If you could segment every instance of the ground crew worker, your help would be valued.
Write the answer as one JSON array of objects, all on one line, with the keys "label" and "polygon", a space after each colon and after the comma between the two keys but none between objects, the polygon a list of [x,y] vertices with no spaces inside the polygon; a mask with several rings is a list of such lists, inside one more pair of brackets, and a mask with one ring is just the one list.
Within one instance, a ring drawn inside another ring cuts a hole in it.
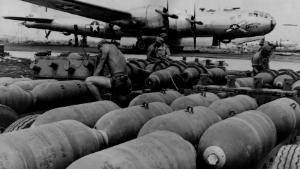
[{"label": "ground crew worker", "polygon": [[70,46],[72,46],[72,39],[69,39],[68,44]]},{"label": "ground crew worker", "polygon": [[169,48],[165,42],[166,42],[167,36],[165,33],[161,33],[159,37],[157,37],[155,42],[151,45],[149,47],[147,53],[147,60],[153,61],[162,60],[168,60],[171,53],[170,52]]},{"label": "ground crew worker", "polygon": [[253,74],[255,75],[260,72],[266,70],[270,68],[269,65],[269,59],[270,57],[273,53],[276,47],[276,46],[272,44],[269,42],[263,42],[265,43],[260,43],[260,47],[261,46],[257,53],[256,52],[252,58],[252,60]]},{"label": "ground crew worker", "polygon": [[[102,99],[98,89],[111,89],[112,100],[119,104],[123,105],[122,104],[119,98],[123,97],[127,97],[131,92],[131,82],[127,74],[126,67],[126,60],[124,56],[118,48],[113,44],[108,43],[107,41],[103,40],[98,45],[99,54],[98,65],[95,70],[93,76],[86,78],[86,82],[89,88],[96,98],[100,100]],[[110,77],[107,74],[105,77],[105,67],[106,65],[109,71]]]}]

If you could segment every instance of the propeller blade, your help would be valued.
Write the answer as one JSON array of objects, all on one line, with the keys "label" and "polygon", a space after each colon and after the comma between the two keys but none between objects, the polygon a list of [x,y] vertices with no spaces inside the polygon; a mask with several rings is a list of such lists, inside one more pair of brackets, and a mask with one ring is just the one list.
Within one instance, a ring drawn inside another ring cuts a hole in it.
[{"label": "propeller blade", "polygon": [[196,1],[194,1],[194,8],[193,15],[195,19],[196,17]]},{"label": "propeller blade", "polygon": [[193,38],[194,42],[194,49],[196,49],[196,42],[197,38],[196,40],[197,36],[196,38],[196,32],[194,32],[194,38],[193,36],[194,40]]},{"label": "propeller blade", "polygon": [[186,18],[187,21],[191,23],[193,22],[190,18]]},{"label": "propeller blade", "polygon": [[192,24],[204,25],[202,24],[204,23],[200,21],[196,21],[189,18],[186,18],[186,20]]},{"label": "propeller blade", "polygon": [[167,5],[166,6],[168,12],[169,10],[169,0],[167,0]]},{"label": "propeller blade", "polygon": [[178,16],[174,14],[170,15],[169,16],[169,17],[174,19],[178,19]]},{"label": "propeller blade", "polygon": [[195,21],[195,24],[202,25],[203,25],[203,22],[199,21]]},{"label": "propeller blade", "polygon": [[169,17],[173,19],[178,19],[179,17],[178,16],[174,14],[170,14],[157,9],[155,9],[156,12],[163,16],[165,16]]},{"label": "propeller blade", "polygon": [[164,15],[164,13],[160,10],[155,9],[155,12],[160,13],[158,14]]}]

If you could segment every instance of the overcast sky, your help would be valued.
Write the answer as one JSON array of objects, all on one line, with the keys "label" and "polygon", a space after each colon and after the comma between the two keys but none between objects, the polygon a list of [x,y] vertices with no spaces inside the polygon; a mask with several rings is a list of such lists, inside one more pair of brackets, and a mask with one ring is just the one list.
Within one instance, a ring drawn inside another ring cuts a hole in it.
[{"label": "overcast sky", "polygon": [[[281,39],[286,40],[288,39],[300,43],[300,27],[285,27],[281,25],[285,23],[300,24],[300,0],[197,0],[196,4],[199,7],[204,7],[210,9],[221,9],[235,7],[241,7],[241,9],[250,10],[258,10],[270,13],[272,15],[277,19],[277,26],[273,32],[266,37],[272,40],[277,40]],[[0,16],[14,15],[19,16],[26,16],[33,13],[33,14],[45,17],[58,18],[67,22],[84,21],[80,19],[76,16],[52,10],[48,10],[47,14],[44,13],[45,9],[36,7],[20,0],[0,0]],[[1,16],[0,21],[0,35],[15,35],[23,37],[27,36],[36,39],[44,39],[44,32],[42,31],[23,28],[18,26],[18,22],[4,20]],[[118,9],[126,10],[148,4],[157,4],[162,5],[166,4],[166,0],[84,0],[90,3],[95,3],[102,4],[105,6],[109,6]],[[186,10],[191,11],[193,8],[194,0],[169,0],[170,10]],[[50,36],[50,39],[61,39],[66,38],[58,33],[55,33]]]}]

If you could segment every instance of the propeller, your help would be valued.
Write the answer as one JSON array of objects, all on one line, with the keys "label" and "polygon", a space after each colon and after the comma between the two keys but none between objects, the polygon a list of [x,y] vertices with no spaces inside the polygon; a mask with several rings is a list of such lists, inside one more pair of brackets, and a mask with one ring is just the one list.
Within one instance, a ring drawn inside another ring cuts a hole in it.
[{"label": "propeller", "polygon": [[242,27],[243,24],[245,24],[245,22],[241,22],[237,24],[233,24],[229,26],[229,28],[225,31],[228,32],[229,32],[237,30],[241,31],[245,33],[249,32],[243,28]]},{"label": "propeller", "polygon": [[191,26],[191,28],[193,35],[194,49],[196,49],[196,40],[197,36],[196,34],[197,28],[196,30],[196,25],[203,25],[203,22],[199,21],[196,21],[196,5],[194,2],[194,11],[193,15],[189,18],[186,18],[187,21],[190,22]]},{"label": "propeller", "polygon": [[169,11],[169,0],[167,0],[166,5],[166,7],[162,7],[164,8],[162,10],[156,9],[155,8],[155,12],[156,12],[162,16],[163,25],[162,29],[163,33],[167,33],[165,34],[170,35],[169,29],[170,25],[169,22],[169,18],[176,19],[178,19],[178,16],[175,14],[170,14]]},{"label": "propeller", "polygon": [[163,25],[167,32],[169,31],[169,18],[176,19],[178,19],[178,16],[174,14],[170,14],[169,11],[169,1],[167,0],[167,3],[165,8],[164,6],[162,10],[156,9],[154,10],[162,16],[163,20]]},{"label": "propeller", "polygon": [[169,14],[169,1],[167,0],[167,4],[166,7],[163,7],[163,10],[161,10],[155,9],[156,12],[160,14],[164,17],[166,17],[174,19],[178,19],[178,16],[174,14]]}]

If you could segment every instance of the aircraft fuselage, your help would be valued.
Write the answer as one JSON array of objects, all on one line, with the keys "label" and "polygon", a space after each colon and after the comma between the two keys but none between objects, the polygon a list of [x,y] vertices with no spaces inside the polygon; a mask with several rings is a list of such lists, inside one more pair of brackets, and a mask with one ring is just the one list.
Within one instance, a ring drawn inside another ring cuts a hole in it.
[{"label": "aircraft fuselage", "polygon": [[[232,39],[244,37],[259,36],[264,35],[270,32],[275,28],[276,22],[273,17],[269,14],[263,12],[257,11],[222,11],[218,12],[198,12],[196,17],[198,21],[203,22],[203,25],[196,25],[196,33],[195,31],[197,37],[206,37],[215,36],[221,39]],[[150,6],[146,6],[148,7],[138,8],[132,11],[133,18],[134,18],[131,24],[127,23],[125,24],[121,21],[114,21],[113,24],[120,25],[122,31],[128,36],[132,35],[141,34],[145,36],[154,36],[159,34],[164,26],[163,17],[159,13],[155,12],[156,7]],[[176,36],[176,38],[193,37],[194,33],[191,29],[191,23],[186,19],[192,16],[188,14],[184,13],[178,15],[178,19],[169,18],[169,31],[172,36]]]}]

